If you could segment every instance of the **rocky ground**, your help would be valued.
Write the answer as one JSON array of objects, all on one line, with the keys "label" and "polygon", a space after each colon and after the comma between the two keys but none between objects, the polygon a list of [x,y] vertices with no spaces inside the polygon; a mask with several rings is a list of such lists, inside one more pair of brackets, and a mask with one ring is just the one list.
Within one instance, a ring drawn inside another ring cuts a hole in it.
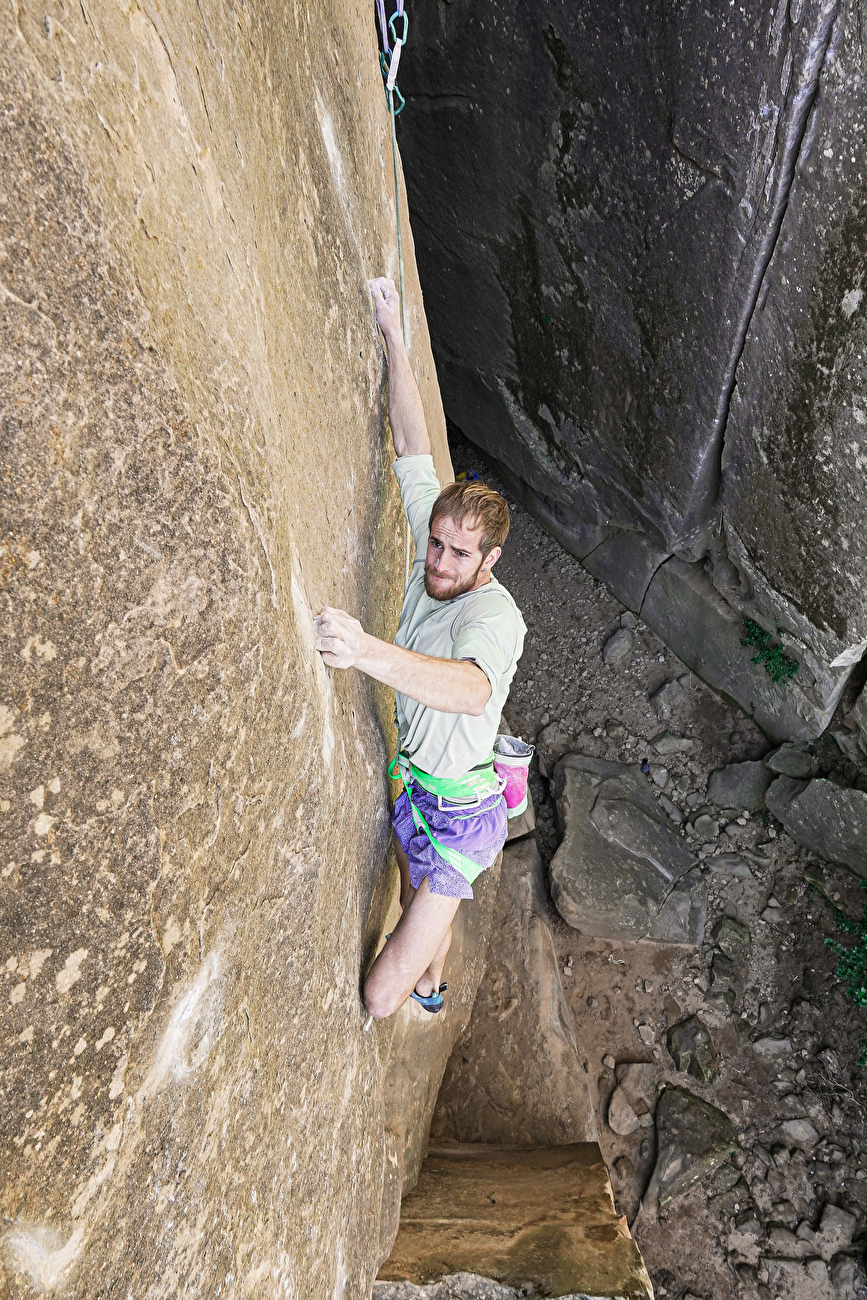
[{"label": "rocky ground", "polygon": [[[513,733],[536,741],[541,755],[531,774],[540,850],[548,864],[559,846],[550,778],[555,759],[567,751],[643,768],[646,787],[700,864],[708,910],[704,941],[697,947],[585,938],[551,909],[551,924],[578,1037],[595,1090],[600,1137],[619,1207],[631,1222],[661,1300],[864,1300],[867,1290],[860,1262],[867,1223],[867,1072],[857,1064],[866,1029],[864,1014],[844,997],[827,937],[844,937],[834,924],[835,908],[857,918],[864,898],[858,877],[807,854],[765,810],[723,809],[708,800],[708,775],[732,762],[760,759],[773,748],[747,718],[704,686],[520,507],[513,507],[511,535],[497,572],[524,612],[529,634],[507,708]],[[640,1207],[661,1144],[678,1140],[660,1129],[659,1089],[684,1088],[731,1119],[740,1151],[660,1211]],[[608,1108],[625,1063],[645,1062],[644,1093],[620,1089],[610,1116]],[[475,466],[495,483],[474,448],[455,438],[455,471]],[[822,741],[814,761],[829,769],[846,761],[833,741]],[[657,737],[664,731],[685,742],[662,755]]]}]

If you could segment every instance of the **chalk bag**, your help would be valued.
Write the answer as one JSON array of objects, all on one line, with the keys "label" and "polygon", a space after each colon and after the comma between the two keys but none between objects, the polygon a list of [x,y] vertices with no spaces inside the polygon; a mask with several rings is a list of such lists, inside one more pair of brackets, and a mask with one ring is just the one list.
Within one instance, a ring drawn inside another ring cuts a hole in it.
[{"label": "chalk bag", "polygon": [[504,797],[506,802],[509,818],[520,816],[528,807],[528,769],[535,747],[515,737],[499,734],[494,747],[494,767],[498,776],[505,781]]}]

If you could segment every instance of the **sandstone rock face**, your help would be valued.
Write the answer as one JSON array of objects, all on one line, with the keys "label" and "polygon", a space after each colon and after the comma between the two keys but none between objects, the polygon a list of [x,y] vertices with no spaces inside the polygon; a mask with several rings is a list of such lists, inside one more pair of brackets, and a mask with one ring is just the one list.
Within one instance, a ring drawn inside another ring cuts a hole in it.
[{"label": "sandstone rock face", "polygon": [[[408,1012],[365,1033],[358,984],[382,928],[389,894],[386,761],[390,735],[388,699],[353,673],[331,673],[315,653],[310,616],[321,603],[345,606],[381,636],[393,634],[402,587],[403,535],[384,419],[384,368],[364,277],[396,268],[390,173],[380,165],[389,138],[372,23],[352,6],[186,3],[148,10],[131,5],[7,7],[0,18],[3,84],[0,305],[3,462],[3,668],[0,701],[3,1023],[0,1292],[21,1297],[62,1288],[65,1297],[92,1296],[119,1281],[135,1296],[368,1296],[401,1188],[415,1177],[440,1073],[472,1003],[496,881],[461,923],[448,1011],[432,1030]],[[406,241],[413,353],[444,479],[450,468],[410,241]]]},{"label": "sandstone rock face", "polygon": [[660,942],[701,944],[707,913],[707,894],[690,850],[651,795],[639,768],[572,753],[561,759],[554,770],[554,789],[561,843],[550,865],[551,897],[564,920],[584,934],[611,939],[652,939]]},{"label": "sandstone rock face", "polygon": [[456,1044],[446,1070],[431,1129],[432,1139],[541,1146],[593,1141],[597,1136],[588,1077],[579,1055],[547,918],[543,868],[534,839],[527,839],[505,849],[484,978],[478,992],[470,1023]]},{"label": "sandstone rock face", "polygon": [[[500,0],[485,9],[420,0],[414,11],[414,55],[404,80],[410,105],[400,124],[439,370],[450,419],[510,473],[513,487],[550,530],[707,681],[738,700],[773,737],[808,739],[826,726],[847,675],[867,647],[867,542],[863,528],[867,414],[863,408],[865,329],[862,160],[856,148],[864,96],[863,5],[814,0],[793,6],[752,1],[732,11],[692,3],[675,11],[666,6],[546,5]],[[794,678],[776,682],[740,643],[746,614],[799,666]]]}]

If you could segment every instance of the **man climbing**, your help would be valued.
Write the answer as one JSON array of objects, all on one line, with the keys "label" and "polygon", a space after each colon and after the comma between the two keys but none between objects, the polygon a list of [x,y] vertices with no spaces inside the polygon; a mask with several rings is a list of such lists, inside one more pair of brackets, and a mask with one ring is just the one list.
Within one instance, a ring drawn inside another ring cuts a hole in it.
[{"label": "man climbing", "polygon": [[505,499],[479,482],[453,483],[441,491],[434,469],[422,403],[403,342],[398,294],[392,281],[380,277],[369,282],[388,357],[390,421],[397,460],[393,464],[416,549],[394,645],[366,634],[358,621],[342,610],[324,608],[316,617],[316,645],[326,664],[336,668],[354,667],[396,690],[399,754],[396,763],[405,786],[391,814],[401,875],[402,915],[364,984],[364,1002],[375,1019],[390,1016],[411,996],[432,1012],[443,1006],[441,976],[451,940],[451,924],[461,899],[473,897],[471,881],[494,862],[506,839],[507,813],[491,757],[501,713],[523,646],[525,626],[512,597],[491,574],[510,527]]}]

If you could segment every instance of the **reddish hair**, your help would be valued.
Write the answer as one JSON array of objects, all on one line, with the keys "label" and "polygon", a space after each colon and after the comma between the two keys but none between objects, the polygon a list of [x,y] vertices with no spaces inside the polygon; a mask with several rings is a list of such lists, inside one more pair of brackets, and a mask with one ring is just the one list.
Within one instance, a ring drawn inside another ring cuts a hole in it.
[{"label": "reddish hair", "polygon": [[509,513],[506,501],[499,493],[478,481],[453,482],[442,490],[433,505],[428,530],[433,531],[435,521],[439,518],[449,517],[457,524],[466,524],[473,529],[481,528],[480,549],[483,557],[487,556],[494,548],[503,546],[509,532]]}]

